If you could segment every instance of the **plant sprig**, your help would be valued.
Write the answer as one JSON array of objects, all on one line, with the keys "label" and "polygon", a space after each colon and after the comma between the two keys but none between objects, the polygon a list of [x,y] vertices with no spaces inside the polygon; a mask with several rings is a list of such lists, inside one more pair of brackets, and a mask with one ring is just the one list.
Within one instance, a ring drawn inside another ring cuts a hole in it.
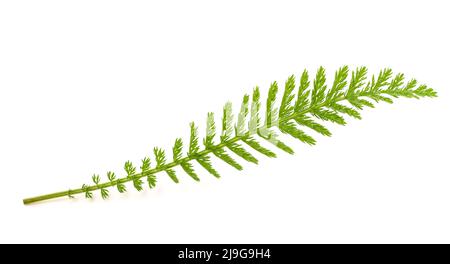
[{"label": "plant sprig", "polygon": [[[183,155],[183,142],[180,138],[176,139],[172,151],[172,162],[167,162],[166,152],[159,147],[154,147],[155,164],[153,168],[149,156],[142,159],[139,172],[130,160],[124,163],[125,177],[118,178],[114,172],[107,172],[107,181],[102,183],[99,174],[92,175],[93,185],[83,184],[80,188],[24,199],[24,205],[60,197],[72,197],[77,194],[84,194],[85,198],[93,199],[93,191],[100,190],[100,195],[104,200],[109,197],[109,187],[116,187],[120,193],[127,192],[126,183],[130,181],[138,192],[143,190],[143,179],[146,178],[150,189],[155,188],[157,183],[156,173],[165,172],[176,184],[180,181],[173,168],[180,166],[185,173],[196,181],[201,181],[192,163],[196,162],[214,177],[221,178],[210,157],[214,156],[237,170],[242,170],[243,166],[228,153],[232,152],[244,161],[257,164],[259,159],[246,150],[246,146],[268,157],[277,157],[273,151],[261,145],[257,138],[267,142],[290,154],[294,153],[291,147],[279,140],[276,130],[293,137],[309,145],[315,145],[316,139],[302,129],[306,128],[324,136],[332,136],[331,131],[322,123],[329,122],[341,125],[346,125],[345,116],[361,119],[360,110],[366,107],[373,108],[375,103],[382,102],[393,103],[393,99],[401,97],[409,98],[436,97],[438,93],[425,85],[419,85],[415,79],[406,82],[403,74],[393,75],[392,70],[388,68],[380,71],[377,76],[373,75],[368,81],[366,67],[357,68],[349,74],[349,66],[343,66],[336,71],[330,87],[327,86],[325,69],[321,66],[316,73],[314,80],[310,80],[308,73],[305,69],[301,75],[296,94],[296,81],[293,74],[285,83],[279,107],[276,107],[276,100],[279,88],[277,81],[271,84],[266,101],[265,113],[262,113],[259,87],[255,87],[252,96],[244,95],[240,110],[237,115],[237,121],[234,122],[232,104],[229,102],[224,105],[221,121],[221,130],[218,134],[213,113],[207,113],[206,136],[200,142],[197,125],[190,123],[190,136],[187,152]],[[260,116],[264,117],[263,123]]]}]

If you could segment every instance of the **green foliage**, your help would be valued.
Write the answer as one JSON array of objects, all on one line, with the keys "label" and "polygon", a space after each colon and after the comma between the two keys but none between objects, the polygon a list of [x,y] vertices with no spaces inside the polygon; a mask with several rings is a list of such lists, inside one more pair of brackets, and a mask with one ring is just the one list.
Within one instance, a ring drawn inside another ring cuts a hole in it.
[{"label": "green foliage", "polygon": [[191,163],[187,162],[183,162],[180,164],[183,170],[192,178],[196,181],[200,181],[199,177],[198,176],[195,172]]},{"label": "green foliage", "polygon": [[301,115],[297,117],[296,116],[295,120],[299,125],[308,127],[325,136],[331,136],[331,132],[325,127],[319,123],[318,123],[311,118],[305,115]]},{"label": "green foliage", "polygon": [[245,124],[246,124],[246,120],[249,110],[248,103],[249,105],[249,97],[248,95],[244,95],[243,100],[241,105],[241,109],[238,115],[238,118],[236,128],[236,135],[241,136],[245,134],[246,133],[246,129]]},{"label": "green foliage", "polygon": [[148,184],[150,189],[152,189],[156,187],[157,180],[155,175],[148,175],[147,178]]},{"label": "green foliage", "polygon": [[278,91],[278,87],[277,82],[273,82],[270,87],[266,103],[266,113],[265,126],[266,128],[271,127],[273,123],[276,123],[278,112],[278,108],[274,107],[275,102],[277,93]]},{"label": "green foliage", "polygon": [[145,158],[141,160],[142,164],[140,168],[142,173],[150,169],[151,162],[149,157],[145,157]]},{"label": "green foliage", "polygon": [[220,174],[215,170],[211,163],[210,158],[210,157],[206,155],[201,157],[200,157],[196,159],[199,164],[206,170],[211,174],[217,178],[220,178]]},{"label": "green foliage", "polygon": [[200,147],[199,148],[198,137],[198,130],[194,123],[195,122],[190,123],[190,140],[188,156],[192,156],[198,152]]},{"label": "green foliage", "polygon": [[209,148],[213,146],[214,144],[214,138],[216,133],[216,129],[214,117],[214,113],[210,112],[207,116],[207,123],[206,136],[204,140],[204,144],[206,148]]},{"label": "green foliage", "polygon": [[181,138],[177,138],[175,141],[173,148],[173,160],[176,161],[180,160],[182,157],[182,153],[183,143]]},{"label": "green foliage", "polygon": [[279,112],[279,117],[281,118],[283,117],[292,115],[293,111],[293,107],[291,103],[295,96],[293,92],[295,88],[295,79],[294,75],[291,75],[286,82],[285,85],[284,93],[282,99]]},{"label": "green foliage", "polygon": [[232,105],[231,102],[227,102],[224,107],[223,109],[222,124],[222,129],[221,142],[224,142],[229,140],[232,135],[233,130],[233,126],[232,121],[233,123]]},{"label": "green foliage", "polygon": [[260,110],[260,94],[259,87],[255,87],[253,91],[252,97],[252,101],[250,118],[248,128],[248,133],[245,135],[256,133],[260,126],[260,118],[259,114]]},{"label": "green foliage", "polygon": [[233,167],[238,170],[242,170],[243,169],[242,165],[241,165],[237,162],[230,156],[227,153],[224,149],[218,149],[213,152],[213,153],[215,156],[227,163]]},{"label": "green foliage", "polygon": [[341,125],[345,125],[346,123],[345,119],[334,111],[329,110],[320,108],[318,109],[316,109],[311,112],[314,116],[325,121],[330,121]]},{"label": "green foliage", "polygon": [[136,169],[133,165],[131,161],[126,161],[126,164],[125,162],[124,168],[127,174],[127,176],[131,176],[135,174],[136,173]]},{"label": "green foliage", "polygon": [[282,132],[288,134],[297,139],[301,140],[301,141],[310,145],[314,145],[316,143],[315,139],[310,136],[301,130],[297,128],[294,122],[290,121],[287,122],[282,124],[279,127]]},{"label": "green foliage", "polygon": [[[334,79],[328,87],[324,67],[317,69],[314,80],[310,80],[308,71],[304,70],[301,74],[296,94],[296,82],[293,74],[285,82],[278,108],[277,103],[278,84],[274,81],[269,87],[264,113],[261,109],[261,96],[259,87],[255,87],[251,96],[244,94],[236,122],[233,121],[232,105],[229,101],[223,108],[221,124],[220,142],[213,142],[216,135],[216,126],[213,112],[207,113],[206,134],[203,140],[204,149],[199,146],[198,128],[190,122],[190,135],[187,155],[183,153],[183,142],[181,138],[176,139],[172,148],[172,161],[167,161],[164,149],[155,147],[153,151],[155,158],[155,164],[153,168],[148,156],[141,160],[140,172],[136,172],[136,167],[129,161],[125,162],[124,168],[126,175],[118,178],[114,172],[107,172],[108,182],[101,183],[100,175],[92,175],[93,187],[83,184],[81,188],[39,197],[24,200],[25,203],[58,197],[66,195],[70,197],[78,193],[84,193],[85,198],[93,198],[92,191],[99,190],[103,200],[109,197],[108,187],[116,186],[120,193],[126,192],[126,182],[132,182],[135,189],[143,191],[143,178],[146,177],[150,189],[156,188],[156,173],[164,172],[176,183],[180,182],[173,168],[180,166],[187,175],[196,181],[200,179],[191,162],[195,161],[208,172],[217,178],[221,177],[212,162],[211,155],[238,170],[243,170],[240,160],[257,164],[258,160],[247,148],[268,157],[277,157],[276,153],[269,148],[262,145],[259,141],[264,141],[269,145],[290,154],[294,153],[293,149],[279,139],[278,131],[309,145],[316,144],[315,135],[331,136],[327,121],[345,126],[346,122],[344,116],[361,119],[360,110],[366,107],[372,108],[379,102],[393,103],[395,97],[411,98],[436,97],[437,93],[426,85],[420,84],[414,79],[407,81],[404,74],[394,74],[388,67],[369,79],[367,67],[359,67],[350,73],[349,66],[343,66],[334,73]],[[235,154],[236,159],[228,154],[227,149]],[[259,118],[262,114],[265,119],[263,123]]]},{"label": "green foliage", "polygon": [[309,86],[310,85],[308,71],[304,70],[301,76],[300,83],[297,95],[297,100],[296,100],[294,108],[295,112],[298,112],[305,108],[309,105],[309,101],[310,91],[308,90]]},{"label": "green foliage", "polygon": [[243,143],[244,142],[252,148],[257,151],[269,157],[276,157],[276,154],[270,150],[262,146],[261,145],[258,141],[251,137],[250,137],[243,139]]},{"label": "green foliage", "polygon": [[82,188],[82,190],[85,194],[85,198],[90,199],[94,198],[93,197],[93,195],[91,191],[89,191],[89,186],[88,186],[85,184],[83,184],[81,190]]},{"label": "green foliage", "polygon": [[322,103],[325,97],[325,92],[327,88],[326,84],[326,80],[325,69],[322,67],[320,67],[317,72],[316,75],[313,85],[313,88],[311,92],[311,105],[317,105]]},{"label": "green foliage", "polygon": [[156,164],[156,168],[160,168],[164,166],[166,163],[166,158],[165,151],[163,149],[156,147],[155,146],[154,151],[153,149],[154,153],[157,165]]},{"label": "green foliage", "polygon": [[237,155],[249,162],[251,162],[257,164],[258,162],[258,161],[252,154],[248,152],[240,145],[236,143],[232,143],[226,146]]}]

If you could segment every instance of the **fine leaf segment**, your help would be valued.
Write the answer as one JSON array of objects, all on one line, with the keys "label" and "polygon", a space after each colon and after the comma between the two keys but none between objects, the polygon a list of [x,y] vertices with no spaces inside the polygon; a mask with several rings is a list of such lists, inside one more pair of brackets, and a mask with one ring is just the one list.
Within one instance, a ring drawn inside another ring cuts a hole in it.
[{"label": "fine leaf segment", "polygon": [[113,172],[106,172],[107,181],[102,182],[100,176],[96,174],[92,176],[93,184],[83,184],[80,188],[24,199],[24,204],[28,204],[60,197],[73,197],[77,194],[83,194],[87,198],[93,198],[93,192],[98,190],[103,200],[109,197],[110,188],[115,187],[120,194],[127,191],[126,183],[131,182],[133,187],[139,191],[143,189],[145,179],[150,189],[155,188],[157,182],[156,173],[164,173],[176,183],[180,182],[174,168],[179,167],[196,182],[200,179],[192,164],[196,162],[208,172],[219,179],[220,174],[214,167],[210,157],[214,156],[238,170],[242,170],[243,166],[228,153],[233,152],[238,157],[248,162],[258,163],[257,158],[246,150],[245,146],[269,157],[276,157],[275,153],[262,145],[257,139],[267,142],[290,154],[294,153],[293,149],[278,139],[278,132],[289,135],[309,145],[314,145],[317,141],[302,129],[303,127],[325,136],[331,136],[331,132],[322,124],[326,121],[342,125],[346,124],[344,116],[361,119],[359,111],[365,107],[373,108],[375,103],[381,102],[393,103],[393,98],[404,97],[409,98],[436,97],[438,93],[425,85],[420,85],[413,79],[406,82],[403,74],[393,75],[392,69],[384,69],[367,79],[367,67],[359,67],[350,73],[346,65],[336,71],[331,86],[327,86],[324,67],[320,67],[311,81],[306,69],[301,75],[298,85],[293,75],[285,82],[281,100],[277,107],[278,82],[271,83],[265,103],[265,111],[261,110],[261,99],[259,87],[255,87],[251,97],[245,94],[235,122],[231,103],[226,103],[223,109],[220,134],[216,136],[217,130],[213,112],[207,114],[206,136],[200,141],[197,127],[194,123],[190,123],[190,137],[186,155],[183,151],[183,142],[181,138],[176,139],[173,146],[171,161],[167,161],[166,152],[160,148],[154,147],[154,166],[149,157],[143,158],[139,169],[129,161],[124,163],[125,177],[119,177]]}]

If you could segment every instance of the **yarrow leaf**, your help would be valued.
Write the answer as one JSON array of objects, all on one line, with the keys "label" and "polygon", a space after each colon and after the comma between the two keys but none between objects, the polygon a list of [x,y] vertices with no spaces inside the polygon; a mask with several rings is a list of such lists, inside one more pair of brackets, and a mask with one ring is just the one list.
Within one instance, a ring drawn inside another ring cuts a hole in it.
[{"label": "yarrow leaf", "polygon": [[[309,133],[331,136],[327,121],[345,126],[344,115],[361,120],[360,110],[367,107],[373,108],[377,102],[393,103],[395,98],[430,98],[438,96],[436,91],[424,84],[419,84],[416,79],[407,80],[403,73],[394,74],[390,68],[383,69],[368,79],[368,69],[363,66],[351,71],[348,66],[342,66],[335,71],[333,80],[328,85],[324,66],[318,69],[312,81],[307,70],[302,71],[296,92],[296,82],[293,74],[287,78],[281,98],[277,101],[278,83],[272,82],[268,91],[264,110],[261,109],[261,93],[257,85],[250,96],[246,94],[242,97],[241,106],[237,115],[237,121],[233,120],[232,102],[225,103],[222,113],[220,139],[215,142],[216,128],[213,112],[207,113],[206,133],[203,139],[203,147],[199,143],[198,127],[194,123],[190,123],[189,145],[186,144],[187,151],[183,154],[183,140],[177,137],[172,148],[172,160],[167,160],[165,150],[156,146],[153,150],[155,161],[153,168],[149,157],[144,157],[141,161],[139,173],[131,161],[126,161],[124,165],[125,175],[117,175],[111,171],[106,172],[107,180],[102,183],[99,174],[92,175],[93,186],[83,184],[80,188],[24,199],[25,204],[66,196],[71,197],[77,194],[82,194],[89,199],[93,198],[93,191],[99,191],[102,198],[107,199],[110,194],[109,187],[116,187],[120,193],[126,192],[126,183],[132,183],[135,189],[142,191],[145,177],[148,183],[148,188],[152,189],[156,187],[156,173],[166,173],[175,183],[179,182],[175,169],[181,167],[182,171],[194,180],[199,182],[200,178],[194,169],[193,162],[197,162],[203,168],[215,177],[220,179],[220,174],[211,161],[211,154],[236,170],[242,170],[243,166],[232,156],[257,164],[258,160],[252,152],[256,152],[270,158],[278,156],[270,148],[275,148],[290,154],[294,153],[293,148],[284,143],[276,132],[277,128],[284,136],[291,136],[309,145],[313,145],[317,142]],[[264,146],[260,142],[265,142],[269,147]],[[250,152],[247,148],[255,150]]]}]

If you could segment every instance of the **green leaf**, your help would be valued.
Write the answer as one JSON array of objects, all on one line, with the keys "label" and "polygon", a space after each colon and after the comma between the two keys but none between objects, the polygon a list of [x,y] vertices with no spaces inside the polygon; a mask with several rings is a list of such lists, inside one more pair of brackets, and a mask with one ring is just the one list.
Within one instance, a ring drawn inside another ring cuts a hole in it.
[{"label": "green leaf", "polygon": [[330,103],[330,108],[336,111],[347,115],[357,119],[361,119],[361,117],[360,113],[356,110],[350,107],[337,103],[332,103],[331,105]]},{"label": "green leaf", "polygon": [[165,151],[163,149],[156,147],[155,146],[154,151],[153,149],[157,165],[156,168],[160,168],[164,166],[166,164],[166,160]]},{"label": "green leaf", "polygon": [[358,68],[354,71],[353,70],[352,75],[348,90],[347,91],[347,96],[353,96],[354,93],[363,86],[365,81],[367,77],[367,68],[363,66]]},{"label": "green leaf", "polygon": [[112,182],[116,180],[116,177],[114,172],[108,171],[107,174],[107,178],[108,178],[110,182]]},{"label": "green leaf", "polygon": [[259,115],[260,109],[260,95],[259,88],[255,87],[254,91],[253,89],[252,100],[251,111],[249,123],[248,128],[249,126],[249,132],[250,134],[254,134],[257,130],[260,125],[260,119]]},{"label": "green leaf", "polygon": [[223,109],[222,124],[222,129],[221,142],[228,141],[232,135],[233,131],[233,126],[232,121],[233,123],[232,105],[231,102],[227,102],[224,107]]},{"label": "green leaf", "polygon": [[233,143],[226,146],[237,155],[244,159],[245,160],[253,163],[258,164],[258,160],[251,154],[245,150],[242,146],[237,143]]},{"label": "green leaf", "polygon": [[253,138],[252,137],[249,137],[243,140],[245,143],[255,150],[266,156],[271,157],[276,157],[276,154],[270,150],[260,145],[260,143]]},{"label": "green leaf", "polygon": [[304,70],[301,77],[297,96],[298,96],[296,101],[295,103],[294,112],[298,112],[303,109],[307,108],[309,104],[309,100],[310,92],[308,89],[310,84],[309,80],[308,71]]},{"label": "green leaf", "polygon": [[133,185],[136,190],[139,191],[139,192],[143,190],[142,186],[143,184],[143,180],[142,182],[141,178],[137,178],[133,179]]},{"label": "green leaf", "polygon": [[417,84],[417,80],[413,79],[411,79],[406,85],[403,89],[406,90],[412,90]]},{"label": "green leaf", "polygon": [[278,91],[278,87],[277,82],[273,82],[270,87],[268,94],[266,105],[266,116],[265,123],[267,128],[273,125],[271,124],[276,122],[278,114],[278,109],[274,107],[275,99],[276,101],[276,96]]},{"label": "green leaf", "polygon": [[279,112],[279,116],[280,118],[285,117],[292,115],[293,111],[293,106],[291,106],[291,103],[294,98],[294,96],[293,92],[295,88],[295,79],[294,75],[291,75],[285,83],[285,87],[284,92],[281,103]]},{"label": "green leaf", "polygon": [[296,127],[294,123],[290,121],[280,125],[280,130],[284,133],[286,133],[290,135],[295,138],[296,138],[305,143],[310,145],[314,145],[316,143],[315,139],[308,135],[304,132]]},{"label": "green leaf", "polygon": [[92,199],[93,197],[92,191],[91,193],[89,190],[89,186],[88,186],[84,184],[83,183],[82,188],[83,192],[85,192],[85,198],[88,199]]},{"label": "green leaf", "polygon": [[180,160],[182,157],[182,153],[183,143],[181,138],[177,138],[175,141],[174,145],[172,149],[173,153],[173,160],[176,161]]},{"label": "green leaf", "polygon": [[180,164],[183,170],[192,178],[197,181],[201,181],[200,180],[198,176],[195,172],[191,163],[187,162],[183,162]]},{"label": "green leaf", "polygon": [[437,92],[430,88],[425,85],[420,85],[415,91],[414,89],[414,94],[421,97],[437,97]]},{"label": "green leaf", "polygon": [[397,74],[392,80],[387,88],[387,90],[397,90],[403,85],[404,81],[404,74],[400,73],[401,74]]},{"label": "green leaf", "polygon": [[312,112],[312,114],[318,118],[323,120],[326,121],[330,121],[341,125],[345,125],[346,123],[344,118],[333,111],[322,109],[314,109]]},{"label": "green leaf", "polygon": [[393,100],[391,98],[383,96],[379,94],[370,94],[372,95],[368,95],[366,96],[372,99],[378,103],[379,101],[383,101],[391,104],[393,103]]},{"label": "green leaf", "polygon": [[190,141],[188,155],[191,156],[193,155],[199,151],[198,136],[198,132],[197,128],[194,123],[195,122],[191,122],[190,125]]},{"label": "green leaf", "polygon": [[294,152],[292,148],[288,146],[284,143],[278,139],[278,136],[274,131],[266,129],[266,130],[261,129],[258,131],[258,135],[262,138],[266,140],[270,143],[282,150],[290,154],[294,154]]},{"label": "green leaf", "polygon": [[104,198],[104,200],[108,198],[109,197],[109,193],[108,189],[106,189],[102,188],[101,191],[101,196],[103,200]]},{"label": "green leaf", "polygon": [[245,128],[246,120],[249,110],[249,97],[246,93],[243,98],[240,111],[238,115],[237,125],[236,128],[236,132],[237,136],[242,136],[246,134]]},{"label": "green leaf", "polygon": [[148,175],[147,178],[148,185],[150,189],[152,189],[156,187],[157,180],[155,175]]},{"label": "green leaf", "polygon": [[133,165],[131,161],[126,161],[124,166],[125,172],[126,170],[127,176],[129,176],[134,175],[136,173],[136,169]]},{"label": "green leaf", "polygon": [[311,94],[311,105],[316,105],[322,103],[325,97],[325,93],[327,86],[326,87],[326,82],[325,69],[322,67],[320,67],[316,74],[316,76],[313,84],[313,88]]},{"label": "green leaf", "polygon": [[389,84],[389,82],[388,82],[392,75],[392,70],[388,68],[387,68],[380,71],[376,81],[374,76],[372,76],[372,81],[369,83],[368,84],[365,90],[365,92],[376,92],[380,90],[383,87]]},{"label": "green leaf", "polygon": [[343,66],[336,71],[334,81],[332,87],[328,93],[327,96],[327,101],[329,102],[333,99],[343,96],[342,90],[344,89],[347,84],[348,70],[348,66]]},{"label": "green leaf", "polygon": [[242,170],[244,168],[230,156],[227,154],[225,150],[221,149],[218,149],[213,152],[214,155],[225,162],[238,170]]},{"label": "green leaf", "polygon": [[96,174],[95,173],[92,177],[93,182],[97,185],[100,183],[100,176]]},{"label": "green leaf", "polygon": [[349,70],[346,65],[335,71],[333,84],[327,89],[325,71],[323,67],[318,68],[311,86],[308,73],[305,69],[300,78],[298,94],[294,94],[295,84],[295,76],[290,76],[286,82],[279,107],[276,105],[278,89],[277,81],[271,84],[267,97],[264,124],[260,120],[261,101],[259,88],[255,86],[251,100],[248,95],[244,95],[237,121],[233,121],[232,107],[230,102],[224,105],[221,128],[220,142],[214,142],[214,138],[217,132],[213,113],[208,113],[205,138],[203,139],[204,149],[200,149],[198,131],[194,123],[190,123],[190,137],[187,155],[183,154],[183,143],[181,138],[176,139],[172,149],[173,153],[173,161],[167,164],[164,150],[160,148],[153,148],[156,162],[154,169],[150,167],[150,158],[146,157],[142,160],[140,173],[136,173],[136,167],[128,160],[124,166],[127,175],[118,179],[114,172],[107,172],[108,183],[101,184],[100,176],[95,174],[91,177],[95,185],[89,186],[84,184],[81,188],[24,199],[25,204],[33,202],[66,196],[70,197],[78,193],[84,193],[85,198],[93,198],[93,190],[99,190],[103,199],[107,198],[110,193],[106,186],[111,187],[117,186],[118,192],[126,192],[125,182],[132,181],[134,186],[138,191],[142,191],[143,177],[146,177],[150,188],[154,188],[156,184],[156,173],[166,173],[174,182],[178,183],[175,167],[180,165],[186,173],[195,180],[199,180],[190,160],[195,160],[210,173],[216,177],[220,177],[218,172],[211,163],[211,153],[231,166],[239,170],[244,168],[225,150],[228,148],[237,155],[250,162],[258,163],[252,152],[247,150],[243,144],[268,157],[276,157],[275,153],[260,144],[255,135],[257,135],[278,148],[293,155],[293,149],[279,140],[274,128],[275,126],[282,132],[311,145],[315,144],[315,139],[303,131],[301,126],[305,127],[326,136],[330,136],[331,132],[317,119],[334,122],[341,125],[345,125],[344,114],[359,119],[361,118],[359,110],[365,107],[374,107],[374,103],[383,102],[392,103],[396,97],[416,98],[429,97],[437,97],[437,92],[425,85],[419,85],[415,79],[407,81],[402,73],[394,75],[391,69],[381,70],[377,76],[373,75],[370,80],[366,80],[367,76],[367,67],[360,67],[352,72],[348,81]]},{"label": "green leaf", "polygon": [[323,135],[327,136],[331,136],[331,133],[327,128],[320,124],[316,122],[311,118],[305,115],[303,115],[295,118],[296,122],[300,125],[308,127]]},{"label": "green leaf", "polygon": [[217,178],[220,178],[220,176],[218,172],[214,169],[210,161],[210,157],[208,156],[203,156],[196,159],[199,164],[204,168],[211,174]]},{"label": "green leaf", "polygon": [[117,183],[117,188],[119,192],[119,193],[123,193],[126,192],[126,187],[125,185],[121,183]]},{"label": "green leaf", "polygon": [[348,98],[348,102],[358,109],[362,110],[364,106],[371,107],[369,108],[374,108],[375,106],[370,102],[364,99],[358,98]]},{"label": "green leaf", "polygon": [[207,123],[206,136],[204,140],[204,145],[208,148],[212,147],[214,144],[214,139],[216,132],[216,128],[214,118],[214,113],[210,112],[207,116]]},{"label": "green leaf", "polygon": [[179,181],[174,170],[169,168],[165,170],[167,174],[175,183],[179,183]]},{"label": "green leaf", "polygon": [[145,158],[141,160],[142,164],[140,168],[142,173],[143,172],[144,172],[150,169],[151,162],[149,157],[143,157]]}]

